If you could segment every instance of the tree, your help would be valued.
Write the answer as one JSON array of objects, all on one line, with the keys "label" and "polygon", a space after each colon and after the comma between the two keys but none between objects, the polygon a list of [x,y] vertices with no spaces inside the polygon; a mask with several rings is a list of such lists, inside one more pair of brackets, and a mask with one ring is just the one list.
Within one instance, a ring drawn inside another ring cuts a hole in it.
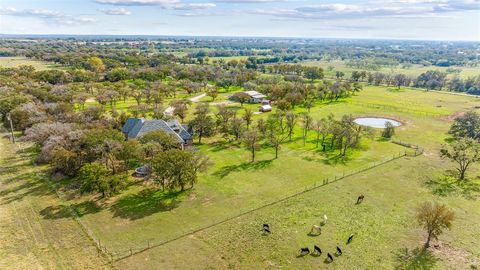
[{"label": "tree", "polygon": [[209,89],[206,94],[208,96],[212,98],[212,101],[215,101],[216,97],[217,99],[218,94],[218,90],[215,88],[211,88],[213,89]]},{"label": "tree", "polygon": [[187,185],[193,186],[197,179],[197,172],[201,168],[197,165],[203,166],[204,162],[198,162],[200,159],[194,159],[194,154],[191,152],[174,149],[173,149],[159,153],[153,160],[152,163],[152,168],[156,178],[156,181],[161,185],[162,189],[172,191],[180,187],[180,191],[183,191]]},{"label": "tree", "polygon": [[81,192],[99,192],[102,194],[102,198],[104,198],[112,195],[118,191],[126,187],[128,183],[128,176],[125,174],[111,175],[108,169],[103,165],[97,162],[93,162],[85,165],[79,170],[78,178],[81,182]]},{"label": "tree", "polygon": [[198,135],[198,142],[200,145],[202,137],[209,137],[215,135],[215,122],[212,116],[209,115],[210,111],[208,104],[199,104],[196,109],[194,118],[189,124],[193,130],[194,134]]},{"label": "tree", "polygon": [[456,118],[449,131],[449,134],[453,135],[456,138],[469,138],[477,140],[480,140],[480,115],[476,112],[470,111],[461,116]]},{"label": "tree", "polygon": [[304,145],[305,145],[307,136],[308,135],[308,131],[311,127],[312,123],[312,119],[310,115],[308,114],[302,114],[301,119],[302,117],[302,130],[303,128],[302,136]]},{"label": "tree", "polygon": [[252,98],[249,95],[243,92],[239,92],[234,95],[236,100],[240,103],[243,108],[243,104],[250,100]]},{"label": "tree", "polygon": [[314,125],[315,131],[317,132],[316,145],[317,149],[320,143],[320,136],[321,138],[322,151],[325,151],[325,139],[328,134],[328,128],[327,124],[326,119],[322,118],[322,119],[315,121]]},{"label": "tree", "polygon": [[251,109],[246,108],[243,116],[242,117],[242,118],[244,121],[246,125],[246,129],[248,130],[251,123],[252,122],[253,112]]},{"label": "tree", "polygon": [[240,118],[235,117],[230,121],[229,134],[234,136],[234,140],[236,141],[240,140],[239,139],[242,135],[245,129],[244,125],[244,121]]},{"label": "tree", "polygon": [[121,143],[121,147],[117,153],[117,158],[123,161],[123,171],[127,171],[131,162],[135,163],[142,158],[143,154],[141,147],[141,146],[137,140],[129,140]]},{"label": "tree", "polygon": [[407,84],[409,81],[408,77],[406,75],[402,74],[396,74],[394,77],[395,84],[399,90],[401,86],[407,86]]},{"label": "tree", "polygon": [[315,79],[322,79],[323,77],[323,69],[318,67],[313,67],[313,66],[311,67],[304,67],[304,77],[308,79],[313,83]]},{"label": "tree", "polygon": [[340,79],[345,75],[344,72],[340,71],[337,71],[335,76],[336,76],[337,79]]},{"label": "tree", "polygon": [[175,101],[171,103],[171,105],[174,109],[173,111],[173,115],[179,117],[181,120],[183,122],[187,115],[188,107],[188,103],[190,103],[186,100],[178,100],[180,101]]},{"label": "tree", "polygon": [[90,70],[96,73],[101,73],[105,71],[105,66],[103,62],[103,60],[98,57],[91,57],[90,59],[89,57],[88,63]]},{"label": "tree", "polygon": [[438,239],[438,236],[442,233],[444,229],[451,229],[454,218],[454,212],[448,209],[445,205],[441,205],[437,203],[425,202],[421,206],[417,208],[416,218],[420,226],[422,226],[426,230],[427,234],[427,239],[425,243],[424,248],[428,248],[430,244],[431,239]]},{"label": "tree", "polygon": [[445,157],[458,164],[456,169],[457,169],[459,173],[459,180],[465,180],[465,174],[470,165],[474,164],[480,160],[480,144],[476,141],[472,139],[468,138],[461,138],[451,142],[449,147],[443,146],[440,152],[441,153],[441,157]]},{"label": "tree", "polygon": [[281,143],[283,143],[288,136],[285,131],[286,131],[284,124],[283,114],[275,114],[268,117],[265,125],[267,130],[267,136],[270,144],[274,147],[275,151],[275,159],[279,158],[278,157],[278,152],[280,148]]},{"label": "tree", "polygon": [[297,122],[298,116],[298,115],[293,112],[287,112],[285,115],[287,131],[289,141],[293,140],[292,139],[292,135]]},{"label": "tree", "polygon": [[258,134],[256,130],[252,130],[244,133],[243,136],[242,140],[246,148],[251,151],[252,158],[251,163],[255,162],[255,152],[259,147],[259,143],[258,145],[259,139],[259,138]]},{"label": "tree", "polygon": [[385,128],[382,133],[382,137],[389,139],[390,138],[395,134],[395,128],[391,122],[390,121],[386,121],[388,122],[385,122]]}]

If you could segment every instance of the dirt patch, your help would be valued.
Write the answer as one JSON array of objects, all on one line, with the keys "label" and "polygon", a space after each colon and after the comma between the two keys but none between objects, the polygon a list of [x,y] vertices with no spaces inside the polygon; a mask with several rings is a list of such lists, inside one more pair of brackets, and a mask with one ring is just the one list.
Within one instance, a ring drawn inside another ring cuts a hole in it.
[{"label": "dirt patch", "polygon": [[207,206],[211,204],[211,199],[207,197],[207,198],[204,199],[202,203],[202,206]]},{"label": "dirt patch", "polygon": [[209,104],[211,105],[215,105],[213,106],[220,105],[227,105],[234,104],[234,102],[230,101],[223,101],[221,102],[213,102]]},{"label": "dirt patch", "polygon": [[188,199],[190,201],[192,201],[196,199],[197,198],[197,194],[192,192],[192,193],[189,194]]},{"label": "dirt patch", "polygon": [[[471,254],[464,250],[457,249],[445,243],[439,241],[432,244],[430,249],[435,256],[445,262],[449,270],[450,269],[476,269],[479,267],[480,267],[478,259],[474,258]],[[477,268],[472,268],[476,266]]]},{"label": "dirt patch", "polygon": [[453,114],[446,116],[440,118],[443,120],[445,120],[449,122],[452,122],[457,118],[462,116],[466,113],[461,111],[459,112],[457,112]]}]

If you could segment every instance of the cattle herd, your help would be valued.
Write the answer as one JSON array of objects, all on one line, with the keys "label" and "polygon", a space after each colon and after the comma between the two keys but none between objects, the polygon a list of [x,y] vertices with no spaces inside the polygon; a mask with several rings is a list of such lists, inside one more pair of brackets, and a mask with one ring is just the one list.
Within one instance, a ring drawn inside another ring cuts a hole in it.
[{"label": "cattle herd", "polygon": [[[312,251],[307,247],[300,248],[300,251],[298,257],[302,257],[310,254],[311,255],[316,257],[321,256],[322,252],[321,248],[315,244]],[[315,236],[321,234],[321,226],[325,226],[327,222],[327,217],[328,216],[324,215],[323,220],[320,227],[319,225],[313,225],[308,235]],[[262,230],[264,234],[270,234],[271,232],[269,224],[265,223],[263,226]],[[333,254],[337,257],[343,255],[342,249],[338,246],[336,246],[336,252]],[[326,262],[333,262],[334,258],[329,252],[327,255]],[[364,195],[360,195],[357,199],[356,205],[362,203],[364,199]],[[353,240],[354,234],[350,234],[346,242],[346,245],[350,244]]]}]

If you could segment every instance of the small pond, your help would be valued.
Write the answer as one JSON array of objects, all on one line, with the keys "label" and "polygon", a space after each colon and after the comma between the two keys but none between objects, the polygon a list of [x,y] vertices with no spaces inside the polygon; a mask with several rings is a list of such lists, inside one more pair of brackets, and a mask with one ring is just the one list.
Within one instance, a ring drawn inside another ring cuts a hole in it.
[{"label": "small pond", "polygon": [[385,128],[385,123],[389,122],[395,127],[401,126],[403,124],[399,122],[392,119],[384,118],[370,117],[366,117],[364,118],[357,118],[353,121],[359,125],[368,126],[374,128]]}]

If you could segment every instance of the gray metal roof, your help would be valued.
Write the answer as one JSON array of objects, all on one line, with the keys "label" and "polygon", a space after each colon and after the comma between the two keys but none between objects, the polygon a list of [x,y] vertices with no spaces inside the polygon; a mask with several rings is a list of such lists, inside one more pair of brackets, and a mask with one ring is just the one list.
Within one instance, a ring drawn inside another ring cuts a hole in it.
[{"label": "gray metal roof", "polygon": [[177,120],[166,122],[163,120],[146,120],[142,118],[138,119],[134,118],[129,118],[126,123],[122,129],[122,131],[126,133],[128,139],[131,139],[140,137],[151,131],[162,130],[167,133],[173,135],[177,138],[179,142],[184,143],[187,141],[192,139],[192,136]]},{"label": "gray metal roof", "polygon": [[134,126],[140,121],[142,121],[145,119],[141,118],[128,118],[126,122],[122,128],[122,132],[127,133],[129,133]]}]

